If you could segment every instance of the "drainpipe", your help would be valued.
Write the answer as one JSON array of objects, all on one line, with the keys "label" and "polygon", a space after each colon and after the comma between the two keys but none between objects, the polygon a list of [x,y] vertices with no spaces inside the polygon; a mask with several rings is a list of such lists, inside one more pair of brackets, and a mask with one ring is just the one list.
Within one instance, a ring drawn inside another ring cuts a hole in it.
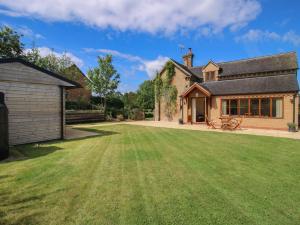
[{"label": "drainpipe", "polygon": [[181,113],[181,118],[183,122],[183,98],[181,95],[180,99],[180,103]]},{"label": "drainpipe", "polygon": [[294,94],[293,97],[293,123],[295,123],[295,111],[296,99],[296,95],[298,94]]}]

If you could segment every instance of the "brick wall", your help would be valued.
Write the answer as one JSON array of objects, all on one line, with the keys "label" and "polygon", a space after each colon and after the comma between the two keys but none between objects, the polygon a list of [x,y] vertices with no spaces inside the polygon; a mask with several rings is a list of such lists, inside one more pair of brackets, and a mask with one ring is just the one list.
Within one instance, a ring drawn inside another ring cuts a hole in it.
[{"label": "brick wall", "polygon": [[71,80],[72,80],[80,84],[83,88],[79,88],[66,90],[66,101],[73,101],[77,102],[80,101],[89,102],[91,97],[91,91],[88,89],[87,84],[87,79],[80,69],[74,64],[75,65],[73,65],[65,70],[64,72],[64,76]]}]

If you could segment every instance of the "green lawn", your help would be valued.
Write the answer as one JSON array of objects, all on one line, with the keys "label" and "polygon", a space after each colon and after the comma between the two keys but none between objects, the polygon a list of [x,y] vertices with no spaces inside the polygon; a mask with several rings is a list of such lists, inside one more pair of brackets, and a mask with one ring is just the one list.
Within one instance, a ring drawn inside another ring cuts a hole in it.
[{"label": "green lawn", "polygon": [[80,225],[91,224],[122,224],[126,225],[159,224],[173,225],[178,224],[251,224],[270,224],[275,225],[300,224],[300,141],[286,139],[256,136],[181,130],[125,125],[115,125],[95,128],[100,136],[70,141],[49,142],[45,144],[20,146],[15,149],[18,161],[0,163],[0,224],[76,224]]}]

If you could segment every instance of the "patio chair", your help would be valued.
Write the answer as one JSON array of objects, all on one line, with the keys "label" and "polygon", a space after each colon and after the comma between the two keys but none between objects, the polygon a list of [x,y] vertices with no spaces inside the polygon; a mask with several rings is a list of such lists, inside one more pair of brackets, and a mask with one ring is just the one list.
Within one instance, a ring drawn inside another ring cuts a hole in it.
[{"label": "patio chair", "polygon": [[233,119],[229,122],[231,122],[231,130],[241,129],[241,125],[243,121],[243,116],[240,120],[234,119]]},{"label": "patio chair", "polygon": [[217,129],[216,124],[216,122],[209,119],[208,118],[207,116],[206,118],[206,126],[207,124],[208,128]]}]

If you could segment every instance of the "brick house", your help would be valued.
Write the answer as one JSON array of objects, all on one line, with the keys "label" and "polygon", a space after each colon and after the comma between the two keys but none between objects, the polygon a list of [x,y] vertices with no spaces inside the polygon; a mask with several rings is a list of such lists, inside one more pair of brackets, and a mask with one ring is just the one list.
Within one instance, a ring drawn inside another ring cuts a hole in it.
[{"label": "brick house", "polygon": [[80,84],[82,87],[83,88],[71,89],[66,91],[66,101],[77,102],[90,102],[90,99],[92,95],[91,91],[88,89],[87,84],[87,79],[88,79],[80,69],[74,64],[73,65],[67,68],[63,73],[65,77]]},{"label": "brick house", "polygon": [[[227,62],[217,63],[211,61],[202,66],[193,66],[193,54],[190,48],[188,53],[183,56],[184,65],[171,59],[170,60],[175,66],[175,74],[172,79],[171,84],[177,88],[178,93],[176,105],[176,109],[172,116],[167,116],[164,101],[156,101],[155,106],[155,120],[176,121],[182,119],[184,123],[204,123],[207,119],[219,121],[222,116],[243,117],[243,122],[242,126],[248,127],[287,130],[287,123],[298,123],[299,88],[297,78],[297,74],[298,66],[296,53],[292,52]],[[159,75],[164,79],[167,73],[164,67]]]}]

